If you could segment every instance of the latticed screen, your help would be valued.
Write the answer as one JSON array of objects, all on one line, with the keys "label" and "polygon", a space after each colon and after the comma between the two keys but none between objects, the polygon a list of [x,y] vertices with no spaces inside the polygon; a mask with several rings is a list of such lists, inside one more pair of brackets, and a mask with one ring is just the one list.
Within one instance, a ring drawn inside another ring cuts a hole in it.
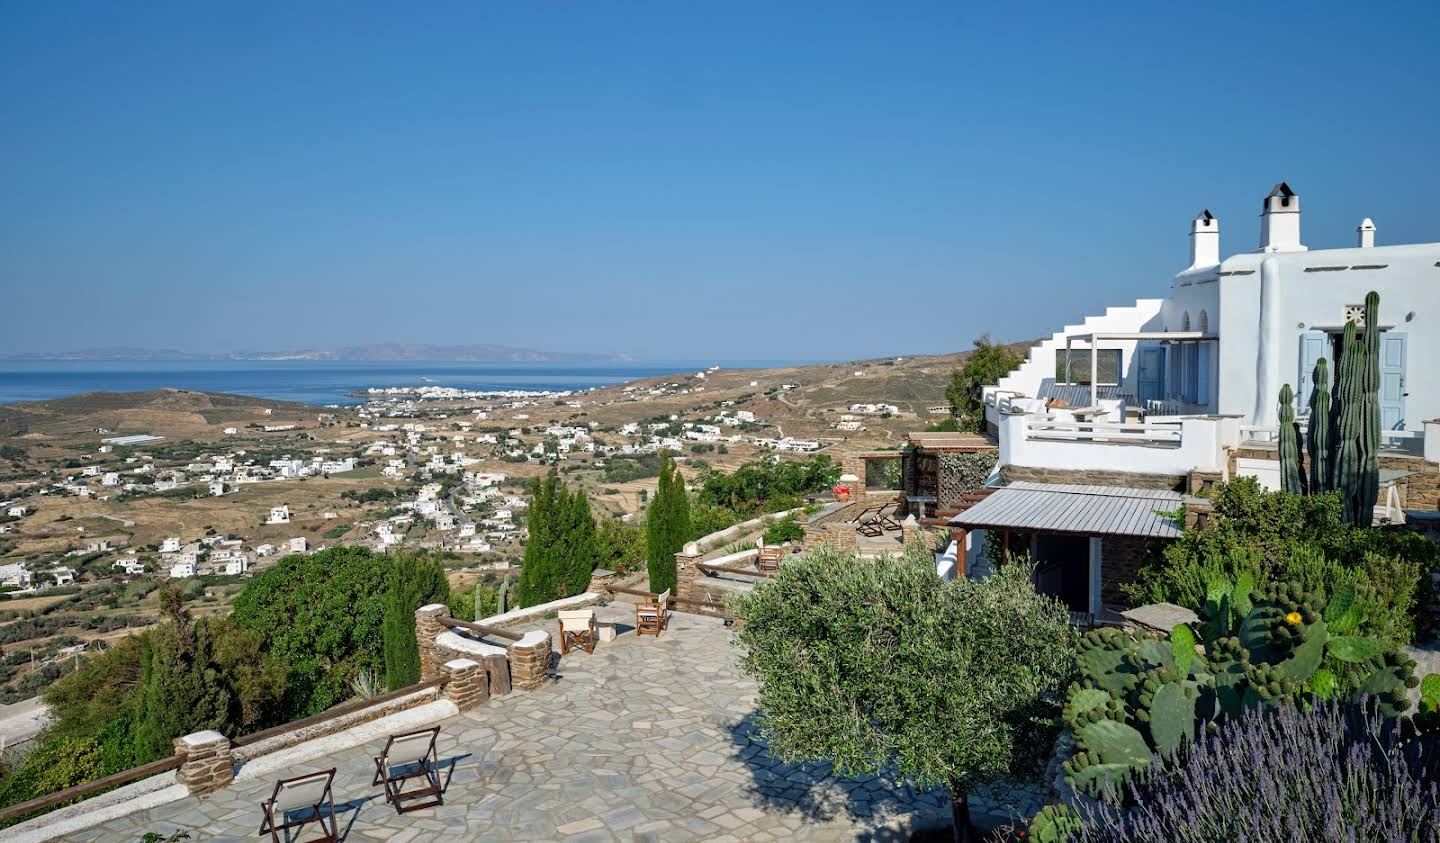
[{"label": "latticed screen", "polygon": [[958,508],[964,495],[969,494],[982,487],[993,469],[998,456],[993,450],[974,453],[943,454],[939,456],[939,478],[938,505],[940,509],[953,509]]}]

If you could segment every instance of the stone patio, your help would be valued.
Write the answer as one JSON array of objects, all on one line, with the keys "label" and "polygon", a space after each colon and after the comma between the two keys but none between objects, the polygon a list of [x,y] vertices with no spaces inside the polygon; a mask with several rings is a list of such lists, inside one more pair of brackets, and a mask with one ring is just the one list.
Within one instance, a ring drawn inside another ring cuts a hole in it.
[{"label": "stone patio", "polygon": [[[921,794],[874,779],[835,780],[824,766],[789,767],[770,758],[752,736],[756,686],[737,672],[729,632],[718,619],[676,613],[663,637],[637,639],[629,627],[631,607],[619,604],[598,610],[602,621],[621,621],[619,638],[599,645],[594,655],[574,650],[559,662],[556,681],[532,693],[516,693],[442,722],[441,757],[447,804],[398,816],[370,784],[377,745],[343,751],[288,770],[286,776],[336,766],[335,795],[339,827],[347,840],[582,841],[813,841],[907,840],[909,829],[948,824],[949,806],[941,794]],[[138,841],[145,832],[189,831],[192,841],[252,841],[260,825],[260,803],[268,797],[274,778],[236,783],[205,800],[190,797],[64,838],[79,841]]]}]

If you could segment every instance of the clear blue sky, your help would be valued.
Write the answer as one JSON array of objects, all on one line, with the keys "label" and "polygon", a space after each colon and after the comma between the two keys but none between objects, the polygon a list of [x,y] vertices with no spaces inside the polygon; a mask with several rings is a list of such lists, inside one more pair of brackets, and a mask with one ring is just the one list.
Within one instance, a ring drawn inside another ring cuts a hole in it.
[{"label": "clear blue sky", "polygon": [[1224,253],[1255,248],[1261,195],[1283,178],[1303,196],[1303,237],[1312,247],[1351,244],[1360,217],[1374,217],[1380,243],[1440,240],[1440,64],[1436,4],[1231,4],[689,3],[258,3],[6,2],[0,13],[0,351],[64,350],[116,344],[207,351],[316,347],[365,342],[490,342],[553,350],[633,353],[654,359],[822,359],[961,350],[982,330],[1006,340],[1039,336],[1105,306],[1162,294],[1186,260],[1188,220],[1205,205],[1220,217]]}]

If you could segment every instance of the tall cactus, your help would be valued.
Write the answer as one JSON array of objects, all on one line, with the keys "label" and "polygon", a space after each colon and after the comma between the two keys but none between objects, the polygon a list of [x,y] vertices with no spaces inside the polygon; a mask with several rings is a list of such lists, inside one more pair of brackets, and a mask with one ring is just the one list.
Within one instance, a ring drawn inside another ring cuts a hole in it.
[{"label": "tall cactus", "polygon": [[1342,514],[1347,522],[1354,523],[1360,466],[1359,446],[1362,406],[1361,385],[1363,346],[1357,338],[1354,323],[1345,325],[1339,370],[1334,391],[1335,417],[1335,455],[1332,465],[1332,488],[1340,493],[1342,502]]},{"label": "tall cactus", "polygon": [[511,586],[511,577],[507,575],[502,580],[499,588],[497,602],[497,614],[504,614],[508,611],[509,593]]},{"label": "tall cactus", "polygon": [[1294,394],[1290,384],[1284,384],[1279,395],[1279,451],[1282,489],[1291,494],[1303,494],[1298,438],[1298,428],[1295,422],[1294,401]]},{"label": "tall cactus", "polygon": [[485,615],[483,607],[482,595],[484,588],[484,584],[482,580],[477,580],[473,586],[474,620],[477,623],[484,619]]},{"label": "tall cactus", "polygon": [[1360,435],[1358,442],[1359,474],[1357,488],[1355,523],[1368,526],[1371,520],[1379,489],[1380,416],[1379,403],[1380,375],[1380,336],[1378,308],[1379,294],[1371,290],[1365,297],[1365,324],[1361,378],[1362,402]]},{"label": "tall cactus", "polygon": [[1316,361],[1313,373],[1313,387],[1309,403],[1309,427],[1307,445],[1309,460],[1309,493],[1317,495],[1330,491],[1331,433],[1329,378],[1327,360],[1322,357]]}]

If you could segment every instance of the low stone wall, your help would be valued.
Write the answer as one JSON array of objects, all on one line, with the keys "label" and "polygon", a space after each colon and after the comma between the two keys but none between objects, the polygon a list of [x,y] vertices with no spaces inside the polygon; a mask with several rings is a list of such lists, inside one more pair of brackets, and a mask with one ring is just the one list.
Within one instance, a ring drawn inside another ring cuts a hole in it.
[{"label": "low stone wall", "polygon": [[535,621],[542,618],[548,613],[581,608],[594,605],[602,599],[602,594],[588,591],[581,594],[511,611],[486,618],[476,622],[483,625],[502,628]]},{"label": "low stone wall", "polygon": [[1181,491],[1186,488],[1188,478],[1183,475],[1153,474],[1136,472],[1087,469],[1070,469],[1009,465],[1000,466],[1000,478],[1006,484],[1018,481],[1058,484],[1072,484],[1114,486],[1144,489]]},{"label": "low stone wall", "polygon": [[234,748],[231,754],[236,762],[244,762],[318,738],[341,732],[358,725],[430,703],[442,696],[439,688],[426,688],[393,700],[328,719],[316,724],[291,731],[247,745]]}]

